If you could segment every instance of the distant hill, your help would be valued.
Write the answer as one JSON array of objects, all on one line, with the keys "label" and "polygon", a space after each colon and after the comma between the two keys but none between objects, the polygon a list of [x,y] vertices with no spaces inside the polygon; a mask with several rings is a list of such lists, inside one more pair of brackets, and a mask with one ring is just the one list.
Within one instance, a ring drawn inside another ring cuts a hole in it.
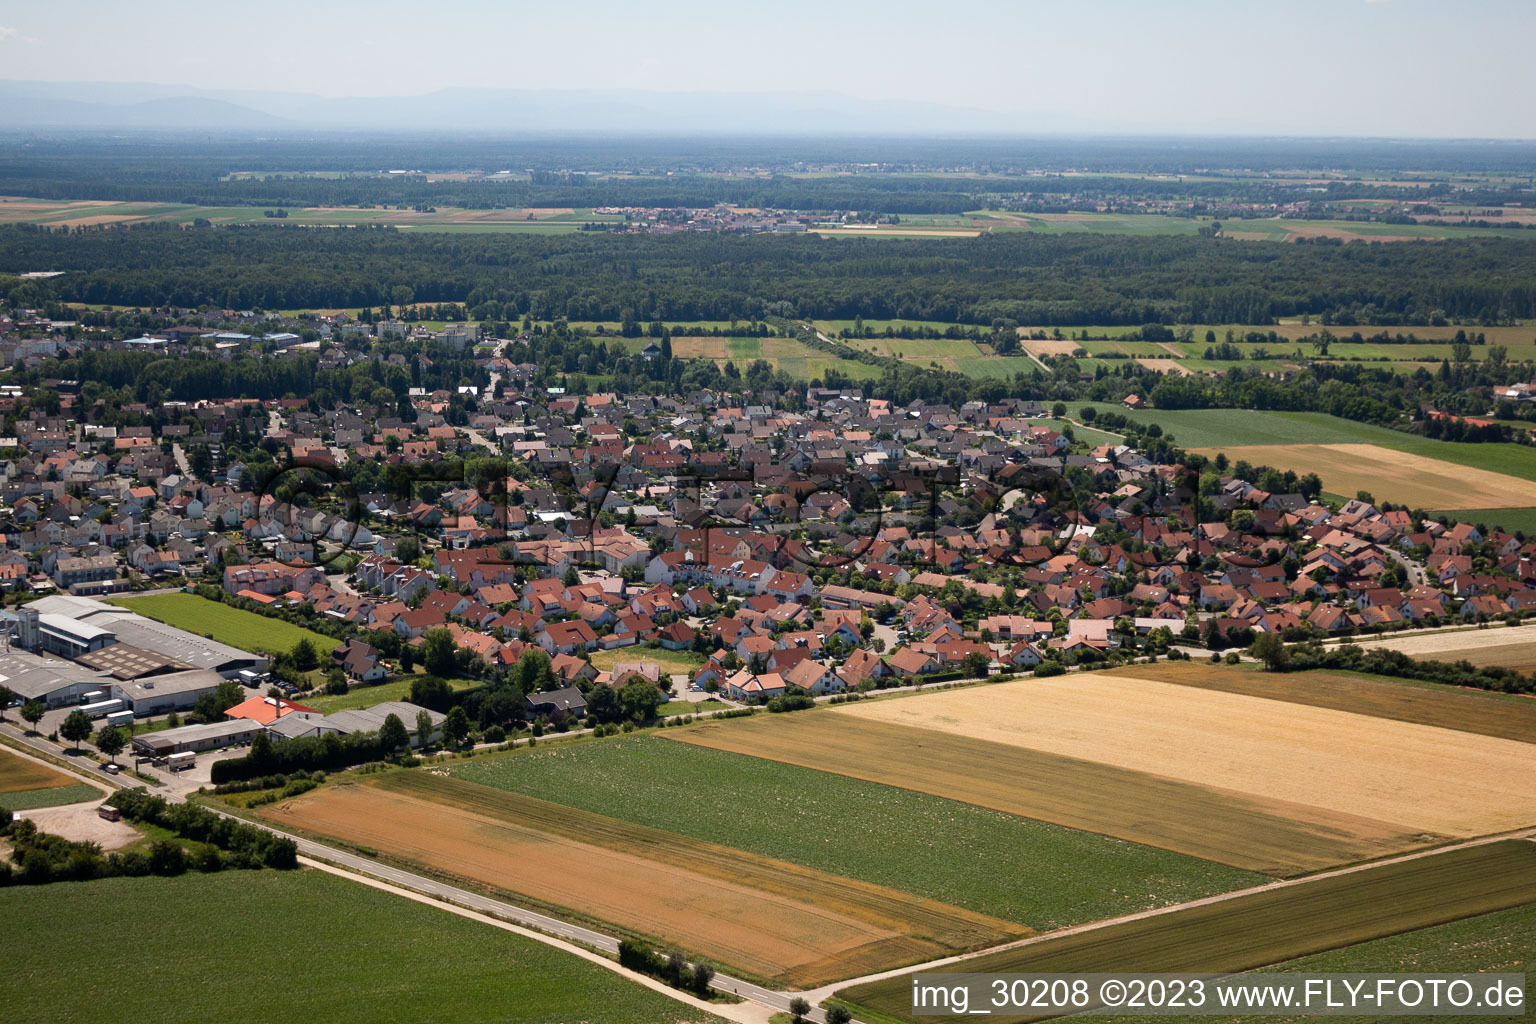
[{"label": "distant hill", "polygon": [[1017,115],[912,101],[869,101],[830,92],[720,93],[672,93],[637,90],[521,90],[452,88],[418,96],[329,98],[314,94],[204,89],[147,83],[115,83],[0,81],[0,128],[260,129],[401,131],[406,130],[585,132],[769,133],[778,134],[875,133],[975,134],[1095,130],[1095,126],[1051,115]]}]

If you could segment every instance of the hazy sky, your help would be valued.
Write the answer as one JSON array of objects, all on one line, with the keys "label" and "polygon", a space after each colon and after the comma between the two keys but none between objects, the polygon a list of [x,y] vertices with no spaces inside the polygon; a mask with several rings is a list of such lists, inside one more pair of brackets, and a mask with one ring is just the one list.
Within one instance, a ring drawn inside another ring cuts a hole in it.
[{"label": "hazy sky", "polygon": [[575,0],[529,3],[488,0],[269,0],[258,4],[176,0],[0,0],[0,77],[14,79],[140,81],[340,95],[400,95],[458,86],[529,88],[638,88],[663,91],[784,91],[824,89],[872,99],[918,99],[1042,117],[1080,119],[1085,130],[1456,136],[1536,137],[1536,64],[1525,51],[1536,27],[1536,0],[878,0],[788,0],[742,3],[731,0]]}]

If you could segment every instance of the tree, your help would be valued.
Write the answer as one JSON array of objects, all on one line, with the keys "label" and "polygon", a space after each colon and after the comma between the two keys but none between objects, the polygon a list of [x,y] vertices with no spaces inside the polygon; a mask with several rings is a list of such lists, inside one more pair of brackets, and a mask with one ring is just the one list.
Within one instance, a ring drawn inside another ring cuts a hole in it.
[{"label": "tree", "polygon": [[1270,671],[1281,671],[1289,664],[1289,652],[1280,636],[1275,633],[1267,632],[1259,635],[1250,648],[1250,652],[1262,661]]},{"label": "tree", "polygon": [[310,671],[318,667],[319,663],[318,652],[314,643],[307,637],[303,637],[297,643],[292,650],[290,657],[295,668],[302,672]]},{"label": "tree", "polygon": [[448,713],[444,721],[442,729],[444,744],[457,747],[463,744],[469,733],[470,726],[466,712],[461,705],[455,705]]},{"label": "tree", "polygon": [[431,735],[433,731],[433,725],[431,713],[425,709],[421,709],[416,716],[416,728],[417,744],[419,748],[426,748],[429,744]]},{"label": "tree", "polygon": [[122,731],[115,726],[109,725],[97,733],[94,743],[98,750],[107,755],[115,765],[115,757],[126,747],[126,738]]},{"label": "tree", "polygon": [[12,690],[5,686],[0,685],[0,721],[4,721],[6,711],[14,700],[16,695]]},{"label": "tree", "polygon": [[811,1010],[811,1004],[804,998],[800,996],[796,996],[790,1001],[789,1010],[794,1024],[802,1024],[806,1016]]},{"label": "tree", "polygon": [[826,1024],[851,1024],[852,1018],[851,1012],[843,1006],[835,1004],[827,1009],[825,1013],[825,1018]]},{"label": "tree", "polygon": [[692,969],[691,987],[696,993],[702,996],[707,994],[716,971],[711,965],[703,963],[696,963]]},{"label": "tree", "polygon": [[397,540],[394,551],[394,557],[403,564],[409,565],[417,561],[421,556],[421,549],[419,541],[411,537],[405,537]]},{"label": "tree", "polygon": [[414,649],[408,645],[400,647],[400,664],[403,672],[410,672],[414,669],[415,659]]},{"label": "tree", "polygon": [[38,724],[44,716],[46,709],[42,702],[34,698],[26,701],[20,709],[20,716],[31,726],[31,731],[35,731]]},{"label": "tree", "polygon": [[59,730],[60,735],[65,739],[75,744],[75,749],[79,751],[79,744],[90,736],[93,731],[90,718],[80,709],[76,708],[66,717]]},{"label": "tree", "polygon": [[425,668],[430,673],[441,676],[451,676],[457,673],[457,647],[452,633],[445,628],[431,629],[425,634],[423,651]]},{"label": "tree", "polygon": [[636,722],[643,722],[654,718],[657,710],[663,701],[663,695],[656,685],[641,677],[634,677],[619,691],[618,700],[620,709],[624,717]]},{"label": "tree", "polygon": [[423,676],[412,680],[409,691],[409,701],[422,707],[438,711],[445,711],[452,704],[453,690],[442,679],[432,676]]},{"label": "tree", "polygon": [[243,701],[244,695],[239,686],[232,682],[226,680],[219,683],[215,690],[199,696],[194,705],[193,712],[202,723],[217,721],[226,710]]},{"label": "tree", "polygon": [[385,719],[379,731],[379,740],[386,750],[395,751],[410,744],[410,738],[402,721],[397,715],[390,713]]}]

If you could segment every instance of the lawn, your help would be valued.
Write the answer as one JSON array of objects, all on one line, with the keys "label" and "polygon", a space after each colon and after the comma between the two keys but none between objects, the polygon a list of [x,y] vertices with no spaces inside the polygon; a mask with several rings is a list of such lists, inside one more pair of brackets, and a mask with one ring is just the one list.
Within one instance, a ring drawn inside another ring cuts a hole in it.
[{"label": "lawn", "polygon": [[247,651],[273,653],[290,652],[301,639],[309,638],[323,657],[342,642],[287,622],[206,599],[195,594],[179,592],[128,598],[115,598],[110,602],[142,615]]},{"label": "lawn", "polygon": [[640,646],[632,646],[613,650],[592,652],[588,659],[593,666],[602,671],[609,671],[616,663],[653,662],[659,664],[664,674],[690,674],[706,661],[703,656],[692,651],[678,651]]},{"label": "lawn", "polygon": [[[1536,843],[1508,840],[1264,891],[959,961],[945,970],[974,973],[1091,972],[1158,972],[1225,973],[1248,970],[1388,936],[1536,902]],[[910,977],[901,975],[839,992],[847,1001],[875,1012],[860,1019],[950,1021],[955,1017],[911,1017]]]},{"label": "lawn", "polygon": [[[355,1021],[526,1024],[566,1021],[620,1024],[719,1020],[569,954],[505,931],[314,870],[287,872],[228,871],[216,874],[112,879],[0,890],[0,945],[29,955],[10,959],[5,997],[11,1019],[122,1024],[146,1020],[238,1024],[254,1021],[350,1024]],[[273,955],[289,966],[275,969]]]},{"label": "lawn", "polygon": [[[348,693],[341,695],[318,694],[301,700],[302,704],[328,714],[336,711],[370,707],[383,702],[408,700],[412,679],[406,678],[369,686],[353,686]],[[472,681],[461,679],[445,680],[452,689],[461,690],[475,685]]]},{"label": "lawn", "polygon": [[657,711],[657,717],[671,717],[694,714],[703,714],[730,709],[733,706],[716,699],[711,698],[698,702],[691,702],[683,700],[674,700],[664,703]]},{"label": "lawn", "polygon": [[868,781],[840,777],[812,769],[649,737],[627,737],[565,747],[518,751],[453,768],[455,777],[830,872],[891,887],[1042,930],[1150,908],[1259,883],[1263,877],[1190,857]]}]

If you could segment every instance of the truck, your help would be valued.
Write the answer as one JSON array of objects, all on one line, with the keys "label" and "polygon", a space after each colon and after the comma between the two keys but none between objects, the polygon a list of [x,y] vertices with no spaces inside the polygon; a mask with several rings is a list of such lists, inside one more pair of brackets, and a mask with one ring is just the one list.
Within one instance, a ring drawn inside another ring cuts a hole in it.
[{"label": "truck", "polygon": [[80,705],[85,706],[100,702],[108,698],[107,692],[102,690],[95,690],[84,693],[80,699]]},{"label": "truck", "polygon": [[195,753],[188,751],[174,753],[169,755],[166,763],[167,769],[172,772],[193,767],[195,763]]},{"label": "truck", "polygon": [[124,702],[120,699],[107,699],[84,705],[79,709],[92,719],[100,718],[125,709]]},{"label": "truck", "polygon": [[135,717],[133,711],[124,709],[125,710],[111,712],[106,715],[107,724],[111,726],[122,727],[132,727]]}]

